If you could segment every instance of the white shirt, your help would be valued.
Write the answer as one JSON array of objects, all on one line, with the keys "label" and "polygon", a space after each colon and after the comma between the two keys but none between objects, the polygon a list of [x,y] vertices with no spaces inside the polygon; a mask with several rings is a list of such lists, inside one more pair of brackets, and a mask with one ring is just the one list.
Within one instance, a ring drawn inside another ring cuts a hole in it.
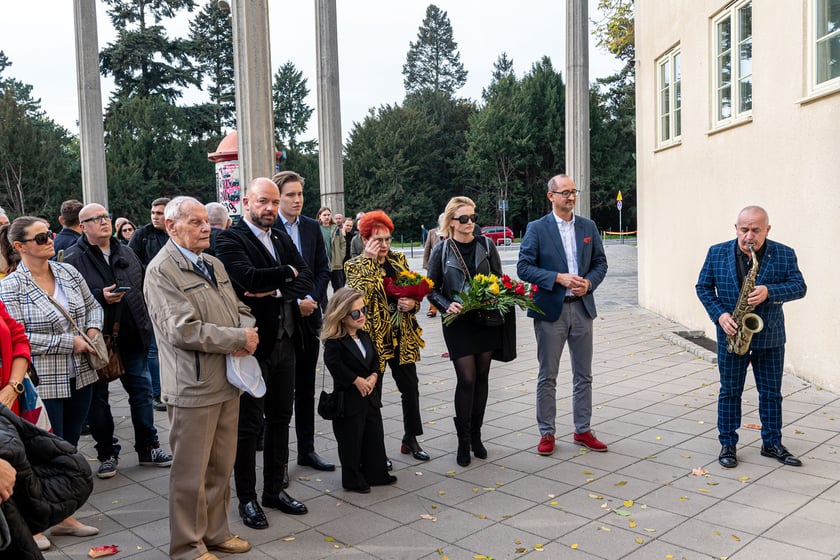
[{"label": "white shirt", "polygon": [[266,248],[274,259],[277,260],[276,253],[271,238],[271,229],[266,231],[246,220],[244,220],[246,224]]},{"label": "white shirt", "polygon": [[[576,244],[575,233],[575,218],[573,213],[572,220],[568,221],[561,218],[554,214],[562,241],[567,262],[568,272],[578,276],[578,268]],[[566,295],[572,295],[571,289],[566,288]]]}]

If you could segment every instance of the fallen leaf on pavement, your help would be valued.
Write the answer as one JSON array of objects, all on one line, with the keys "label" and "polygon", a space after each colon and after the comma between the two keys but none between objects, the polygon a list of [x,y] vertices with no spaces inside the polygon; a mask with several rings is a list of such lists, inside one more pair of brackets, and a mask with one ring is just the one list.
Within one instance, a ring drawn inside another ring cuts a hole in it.
[{"label": "fallen leaf on pavement", "polygon": [[702,476],[708,474],[709,470],[699,467],[692,469],[692,474],[695,476]]}]

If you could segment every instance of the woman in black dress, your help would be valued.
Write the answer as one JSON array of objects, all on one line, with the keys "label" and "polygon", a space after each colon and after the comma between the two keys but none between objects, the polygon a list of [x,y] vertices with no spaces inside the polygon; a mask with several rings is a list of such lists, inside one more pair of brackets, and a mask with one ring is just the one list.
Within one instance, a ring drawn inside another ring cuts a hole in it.
[{"label": "woman in black dress", "polygon": [[366,320],[367,311],[363,292],[345,287],[338,290],[330,299],[326,309],[321,338],[324,342],[324,362],[334,379],[334,391],[344,393],[344,416],[333,421],[333,428],[338,446],[338,453],[342,468],[342,486],[348,490],[361,493],[370,493],[370,486],[394,484],[398,479],[387,472],[383,427],[381,413],[381,369],[378,355],[369,335],[362,328]]},{"label": "woman in black dress", "polygon": [[[448,326],[443,326],[444,339],[456,372],[457,382],[455,394],[455,424],[458,437],[457,463],[462,466],[469,465],[471,448],[476,458],[486,459],[487,451],[481,440],[481,432],[488,394],[489,371],[493,351],[501,346],[502,327],[489,327],[479,323],[473,311],[466,316],[457,319]],[[447,205],[441,223],[441,230],[446,232],[447,240],[436,245],[429,258],[428,273],[435,286],[428,298],[437,308],[447,313],[460,313],[463,307],[454,297],[465,288],[471,276],[479,274],[502,276],[500,256],[494,244],[484,237],[473,235],[476,220],[475,203],[468,197],[453,197]]]}]

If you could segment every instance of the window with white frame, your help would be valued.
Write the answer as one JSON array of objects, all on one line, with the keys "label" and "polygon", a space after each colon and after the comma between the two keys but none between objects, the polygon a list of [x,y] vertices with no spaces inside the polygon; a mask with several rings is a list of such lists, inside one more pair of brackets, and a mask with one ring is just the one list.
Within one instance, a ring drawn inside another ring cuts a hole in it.
[{"label": "window with white frame", "polygon": [[840,85],[840,0],[814,0],[813,20],[814,28],[813,35],[814,43],[812,47],[813,53],[813,65],[814,87],[819,88],[829,85]]},{"label": "window with white frame", "polygon": [[657,147],[663,147],[678,142],[681,137],[681,71],[680,67],[681,59],[679,46],[672,49],[657,60],[657,117],[658,121],[657,132]]},{"label": "window with white frame", "polygon": [[714,50],[714,95],[713,122],[715,126],[724,125],[749,115],[752,110],[752,1],[735,2],[712,19],[712,26]]}]

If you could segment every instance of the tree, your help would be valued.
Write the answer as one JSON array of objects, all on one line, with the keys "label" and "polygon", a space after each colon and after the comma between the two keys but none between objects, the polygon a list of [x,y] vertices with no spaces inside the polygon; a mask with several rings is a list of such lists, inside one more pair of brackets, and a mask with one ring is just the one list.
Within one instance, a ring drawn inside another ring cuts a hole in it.
[{"label": "tree", "polygon": [[381,208],[389,214],[395,225],[395,236],[405,235],[408,240],[419,227],[424,215],[438,217],[449,194],[441,194],[446,186],[434,174],[427,171],[434,168],[440,159],[439,147],[433,142],[438,128],[422,113],[412,108],[387,105],[370,112],[363,122],[355,124],[347,141],[344,169],[347,206],[362,210]]},{"label": "tree", "polygon": [[[0,82],[0,182],[4,191],[0,196],[0,205],[15,214],[38,214],[57,215],[61,202],[67,198],[81,196],[78,142],[67,130],[45,116],[40,107],[40,101],[32,99],[32,86],[10,78],[3,78]],[[6,56],[0,51],[0,76],[11,64]]]},{"label": "tree", "polygon": [[[189,60],[190,48],[188,41],[168,38],[164,28],[160,23],[164,19],[172,19],[181,8],[190,11],[194,8],[194,0],[104,0],[109,5],[108,14],[117,33],[117,39],[105,47],[100,54],[100,64],[103,75],[114,77],[116,88],[114,97],[161,95],[166,100],[171,102],[183,95],[180,88],[190,85],[199,86],[200,82]],[[155,25],[146,24],[150,16]]]},{"label": "tree", "polygon": [[419,30],[417,42],[411,42],[403,72],[406,92],[411,93],[426,88],[451,95],[466,83],[467,72],[460,60],[450,21],[446,12],[440,10],[437,6],[430,4],[426,11],[426,15]]},{"label": "tree", "polygon": [[308,141],[299,146],[297,140],[300,135],[307,130],[314,109],[307,104],[305,100],[309,93],[307,85],[307,80],[291,61],[287,61],[278,70],[274,76],[274,81],[272,90],[274,106],[274,124],[276,141],[294,151],[312,152],[315,146],[315,141]]},{"label": "tree", "polygon": [[220,11],[216,0],[209,0],[190,23],[190,51],[197,64],[201,83],[205,87],[211,101],[200,108],[209,118],[208,123],[216,137],[221,137],[223,128],[235,128],[236,120],[234,81],[234,65],[232,25],[230,16]]}]

